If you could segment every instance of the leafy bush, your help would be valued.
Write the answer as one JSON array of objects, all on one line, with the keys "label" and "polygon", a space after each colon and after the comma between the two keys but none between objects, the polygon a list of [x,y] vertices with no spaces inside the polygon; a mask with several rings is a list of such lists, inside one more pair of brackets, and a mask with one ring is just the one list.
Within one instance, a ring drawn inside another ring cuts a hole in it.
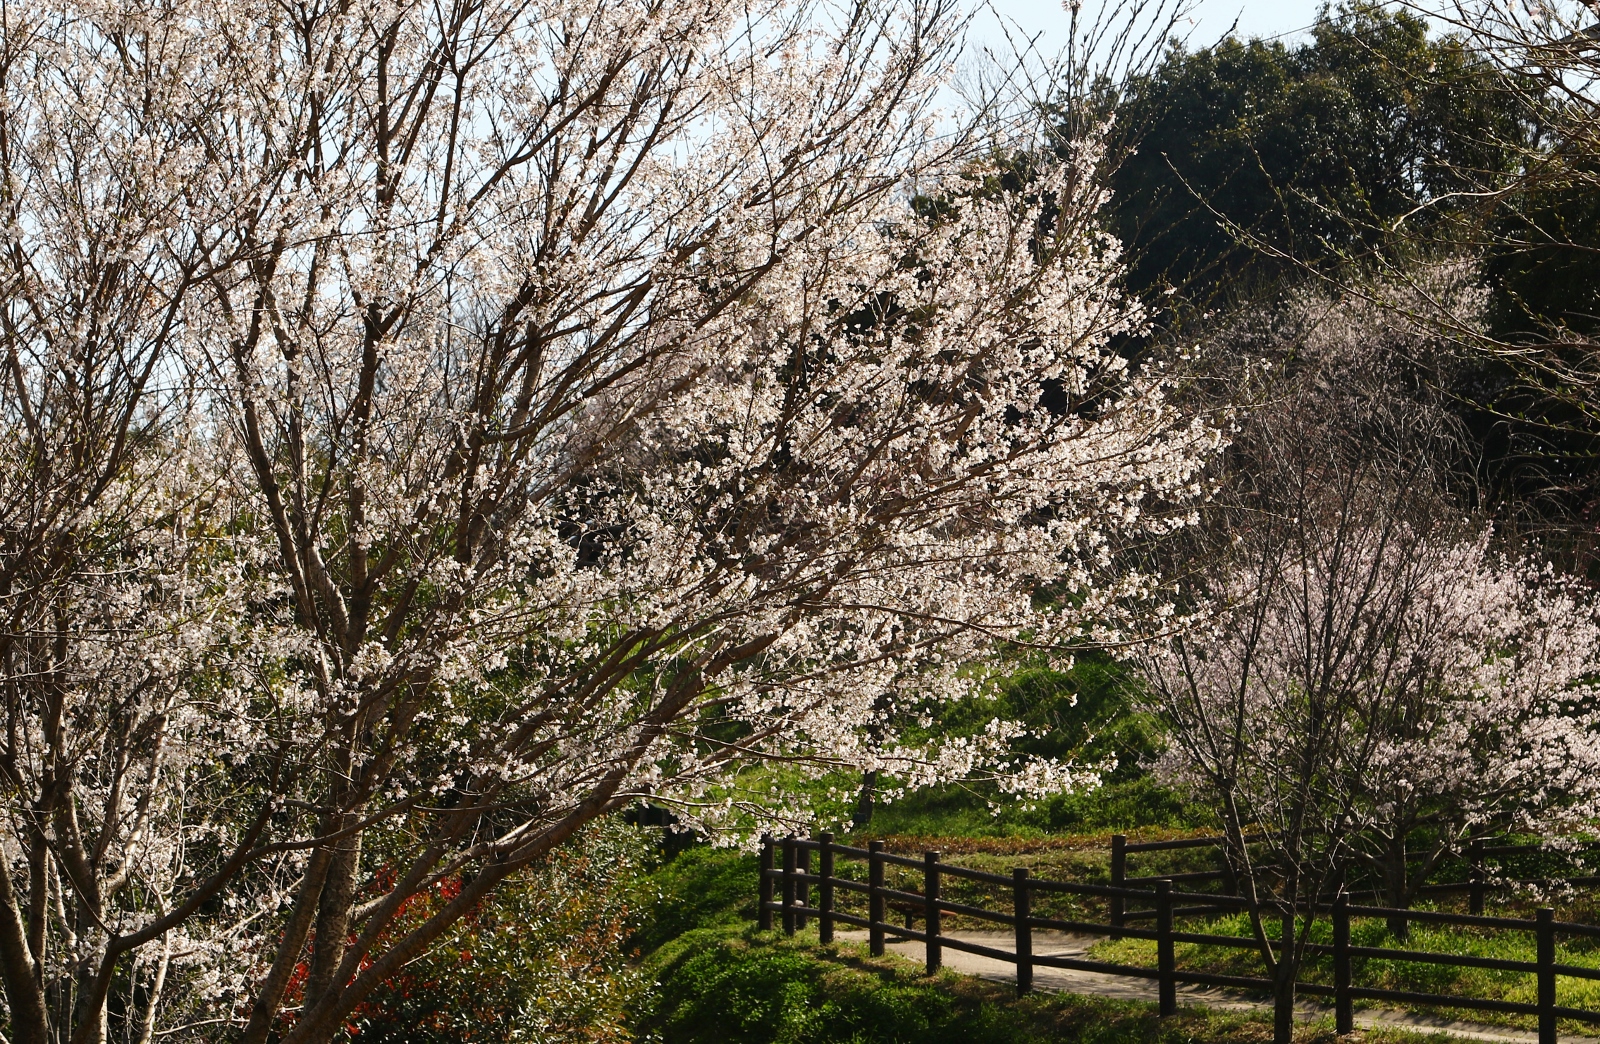
[{"label": "leafy bush", "polygon": [[749,947],[725,940],[714,944],[687,947],[667,971],[660,994],[660,1028],[668,1041],[716,1038],[729,1044],[791,1044],[909,1040],[934,1042],[963,1040],[970,1029],[958,1020],[958,1003],[951,993],[889,975],[834,974],[834,969],[799,950],[785,947]]},{"label": "leafy bush", "polygon": [[[459,1044],[470,1041],[608,1044],[630,1040],[623,1013],[648,990],[649,981],[626,944],[648,906],[640,888],[654,858],[655,833],[613,822],[591,831],[508,884],[493,900],[459,922],[443,941],[358,1006],[346,1031],[357,1044]],[[407,904],[391,933],[398,935],[410,930],[458,892],[460,881],[449,880]]]}]

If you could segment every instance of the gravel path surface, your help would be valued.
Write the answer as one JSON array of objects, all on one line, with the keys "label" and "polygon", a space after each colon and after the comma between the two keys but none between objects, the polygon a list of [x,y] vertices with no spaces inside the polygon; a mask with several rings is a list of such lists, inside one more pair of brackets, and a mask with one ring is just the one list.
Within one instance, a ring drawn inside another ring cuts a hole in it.
[{"label": "gravel path surface", "polygon": [[[1362,1028],[1391,1028],[1444,1034],[1453,1039],[1524,1044],[1538,1044],[1535,1032],[1386,1010],[1356,1009],[1355,1024]],[[1034,989],[1046,992],[1066,992],[1157,1003],[1157,982],[1151,980],[1035,966]],[[950,970],[999,982],[1015,982],[1015,966],[1007,962],[946,947],[942,954],[943,965]],[[1270,1003],[1234,991],[1178,985],[1178,1002],[1228,1010],[1268,1010]],[[1101,938],[1042,931],[1033,934],[1034,954],[1080,957]],[[1002,950],[1012,951],[1015,941],[1009,932],[951,931],[946,936]],[[889,941],[888,951],[920,963],[926,958],[923,943],[911,940]],[[1307,1001],[1297,1004],[1297,1012],[1306,1020],[1332,1016],[1332,1006]],[[840,941],[867,942],[865,930],[838,931]],[[1600,1037],[1562,1035],[1562,1041],[1600,1044]]]}]

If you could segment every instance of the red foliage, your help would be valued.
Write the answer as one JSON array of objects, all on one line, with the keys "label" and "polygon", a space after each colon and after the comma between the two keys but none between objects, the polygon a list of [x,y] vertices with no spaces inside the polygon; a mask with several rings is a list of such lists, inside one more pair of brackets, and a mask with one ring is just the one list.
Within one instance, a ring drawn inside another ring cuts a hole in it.
[{"label": "red foliage", "polygon": [[[458,874],[436,882],[431,888],[405,898],[356,970],[355,976],[372,966],[372,953],[382,954],[393,941],[405,935],[461,894],[463,883]],[[297,1021],[309,975],[310,957],[315,953],[315,933],[308,940],[308,956],[294,966],[285,993],[280,1021],[286,1033]],[[408,1000],[436,992],[443,984],[416,971],[409,964],[386,983],[392,995]],[[361,1039],[361,1026],[388,1013],[382,1004],[367,1000],[355,1006],[345,1027],[350,1041]],[[390,865],[377,870],[371,890],[375,895],[387,892],[397,884],[397,875]],[[458,956],[458,964],[471,965],[471,950],[463,949]],[[473,908],[462,920],[469,925],[476,922],[478,910]],[[440,1030],[443,1025],[425,1025],[418,1028]],[[354,944],[357,937],[353,931],[347,941]]]}]

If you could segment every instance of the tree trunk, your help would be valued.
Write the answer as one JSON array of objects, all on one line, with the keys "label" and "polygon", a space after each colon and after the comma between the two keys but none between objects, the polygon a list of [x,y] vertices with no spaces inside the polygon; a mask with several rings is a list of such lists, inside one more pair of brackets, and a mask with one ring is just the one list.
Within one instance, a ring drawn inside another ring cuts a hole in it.
[{"label": "tree trunk", "polygon": [[[325,992],[335,987],[334,976],[345,954],[352,907],[356,891],[361,849],[361,835],[357,833],[335,843],[331,856],[327,877],[321,893],[315,927],[315,935],[302,1010],[302,1019],[315,1008]],[[346,815],[340,823],[347,828],[356,817]]]},{"label": "tree trunk", "polygon": [[[1384,886],[1386,903],[1390,908],[1399,910],[1407,908],[1407,851],[1404,835],[1398,835],[1388,843],[1384,860]],[[1398,940],[1405,940],[1408,936],[1408,919],[1402,914],[1393,914],[1386,921],[1391,934]]]},{"label": "tree trunk", "polygon": [[288,924],[285,928],[272,966],[253,1003],[249,1022],[239,1040],[240,1044],[264,1044],[271,1032],[287,985],[311,930],[313,920],[321,902],[321,894],[331,856],[330,849],[322,848],[315,851],[299,886]]},{"label": "tree trunk", "polygon": [[1274,985],[1274,1044],[1291,1044],[1293,1034],[1294,1008],[1296,996],[1295,984],[1296,972],[1294,959],[1290,956],[1280,957]]},{"label": "tree trunk", "polygon": [[853,829],[858,830],[870,825],[875,807],[876,783],[878,774],[876,770],[870,770],[863,773],[862,784],[853,818]]},{"label": "tree trunk", "polygon": [[1293,1035],[1294,1011],[1296,996],[1296,981],[1298,968],[1294,913],[1291,909],[1282,915],[1282,935],[1274,985],[1274,1044],[1291,1044]]},{"label": "tree trunk", "polygon": [[15,1044],[49,1044],[48,1022],[38,977],[28,952],[24,926],[17,905],[9,873],[0,867],[0,976],[3,980],[10,1017],[10,1040]]}]

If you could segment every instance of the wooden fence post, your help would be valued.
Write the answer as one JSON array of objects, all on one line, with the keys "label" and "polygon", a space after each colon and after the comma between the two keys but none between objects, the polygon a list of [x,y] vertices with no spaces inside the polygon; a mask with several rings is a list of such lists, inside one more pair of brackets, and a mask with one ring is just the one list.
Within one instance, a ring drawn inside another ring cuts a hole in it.
[{"label": "wooden fence post", "polygon": [[1028,869],[1023,867],[1013,868],[1016,975],[1016,990],[1018,998],[1032,991],[1033,976],[1032,947],[1031,904]]},{"label": "wooden fence post", "polygon": [[1481,840],[1476,840],[1471,843],[1469,850],[1469,890],[1470,914],[1481,915],[1484,909],[1486,869],[1484,863],[1483,846]]},{"label": "wooden fence post", "polygon": [[[811,892],[809,882],[801,878],[796,879],[796,896],[797,900],[796,923],[796,928],[803,929],[807,926],[808,916],[802,911],[810,905]],[[797,867],[801,875],[809,876],[811,867],[811,853],[808,848],[804,848],[797,844]]]},{"label": "wooden fence post", "polygon": [[1172,882],[1168,878],[1155,881],[1158,942],[1158,966],[1159,1014],[1163,1017],[1176,1015],[1175,955],[1174,951],[1172,905]]},{"label": "wooden fence post", "polygon": [[882,926],[885,921],[885,899],[882,893],[884,885],[884,864],[881,857],[884,847],[883,840],[874,840],[869,842],[869,949],[871,956],[883,956],[885,951],[885,934]]},{"label": "wooden fence post", "polygon": [[[836,929],[836,858],[839,848],[830,832],[819,832],[813,844],[819,853],[818,906],[810,907],[809,868],[808,844],[791,835],[782,839],[782,868],[774,868],[780,842],[765,833],[760,839],[758,920],[761,931],[772,931],[776,913],[781,913],[784,932],[790,935],[806,925],[805,909],[815,912],[821,942],[832,943]],[[1336,1032],[1341,1038],[1353,1032],[1353,971],[1350,896],[1340,884],[1331,900],[1333,974]],[[1536,938],[1537,1023],[1539,1044],[1557,1044],[1557,984],[1556,923],[1552,908],[1540,908],[1532,925]],[[1186,894],[1176,892],[1171,876],[1154,880],[1159,1011],[1162,1018],[1177,1014],[1175,957],[1177,901]],[[1033,991],[1035,968],[1030,870],[1021,866],[1012,870],[1016,989],[1019,998]],[[926,970],[931,976],[942,968],[941,852],[924,851],[922,909],[925,924]],[[885,841],[868,842],[869,941],[873,956],[885,955],[888,924]],[[1113,844],[1113,880],[1130,895],[1113,897],[1114,936],[1127,931],[1127,898],[1137,901],[1151,892],[1127,888],[1125,836],[1116,834]],[[1275,984],[1275,1039],[1284,1039],[1293,1021],[1293,977],[1284,969]],[[1487,886],[1481,842],[1470,844],[1474,906],[1481,910],[1483,889]],[[1294,931],[1292,914],[1284,912],[1286,936]],[[896,906],[914,913],[917,905]],[[781,888],[781,896],[774,902],[774,891]]]},{"label": "wooden fence post", "polygon": [[818,837],[820,846],[819,861],[819,941],[825,944],[832,943],[834,936],[834,900],[833,877],[834,870],[833,833],[823,832]]},{"label": "wooden fence post", "polygon": [[1537,959],[1537,994],[1539,1034],[1539,1044],[1557,1044],[1555,1007],[1556,1001],[1555,953],[1553,919],[1553,911],[1549,908],[1539,908],[1536,915]]},{"label": "wooden fence post", "polygon": [[796,849],[794,836],[790,835],[784,838],[782,844],[783,855],[782,872],[782,924],[784,932],[788,935],[793,935],[796,929],[796,917],[794,907],[796,896],[796,883],[795,879],[796,863]]},{"label": "wooden fence post", "polygon": [[[1111,840],[1110,873],[1110,882],[1113,888],[1124,888],[1126,876],[1126,835],[1116,833]],[[1124,926],[1125,905],[1123,896],[1113,894],[1109,901],[1109,922],[1111,927],[1120,928]]]},{"label": "wooden fence post", "polygon": [[1350,929],[1348,895],[1341,893],[1334,901],[1333,910],[1334,979],[1336,1016],[1336,1033],[1342,1036],[1353,1032],[1353,1001],[1350,993],[1351,987]]},{"label": "wooden fence post", "polygon": [[772,872],[774,868],[774,850],[773,841],[770,835],[763,835],[761,840],[760,857],[760,877],[758,893],[758,928],[762,931],[770,931],[773,927],[773,919],[771,906],[774,896]]}]

